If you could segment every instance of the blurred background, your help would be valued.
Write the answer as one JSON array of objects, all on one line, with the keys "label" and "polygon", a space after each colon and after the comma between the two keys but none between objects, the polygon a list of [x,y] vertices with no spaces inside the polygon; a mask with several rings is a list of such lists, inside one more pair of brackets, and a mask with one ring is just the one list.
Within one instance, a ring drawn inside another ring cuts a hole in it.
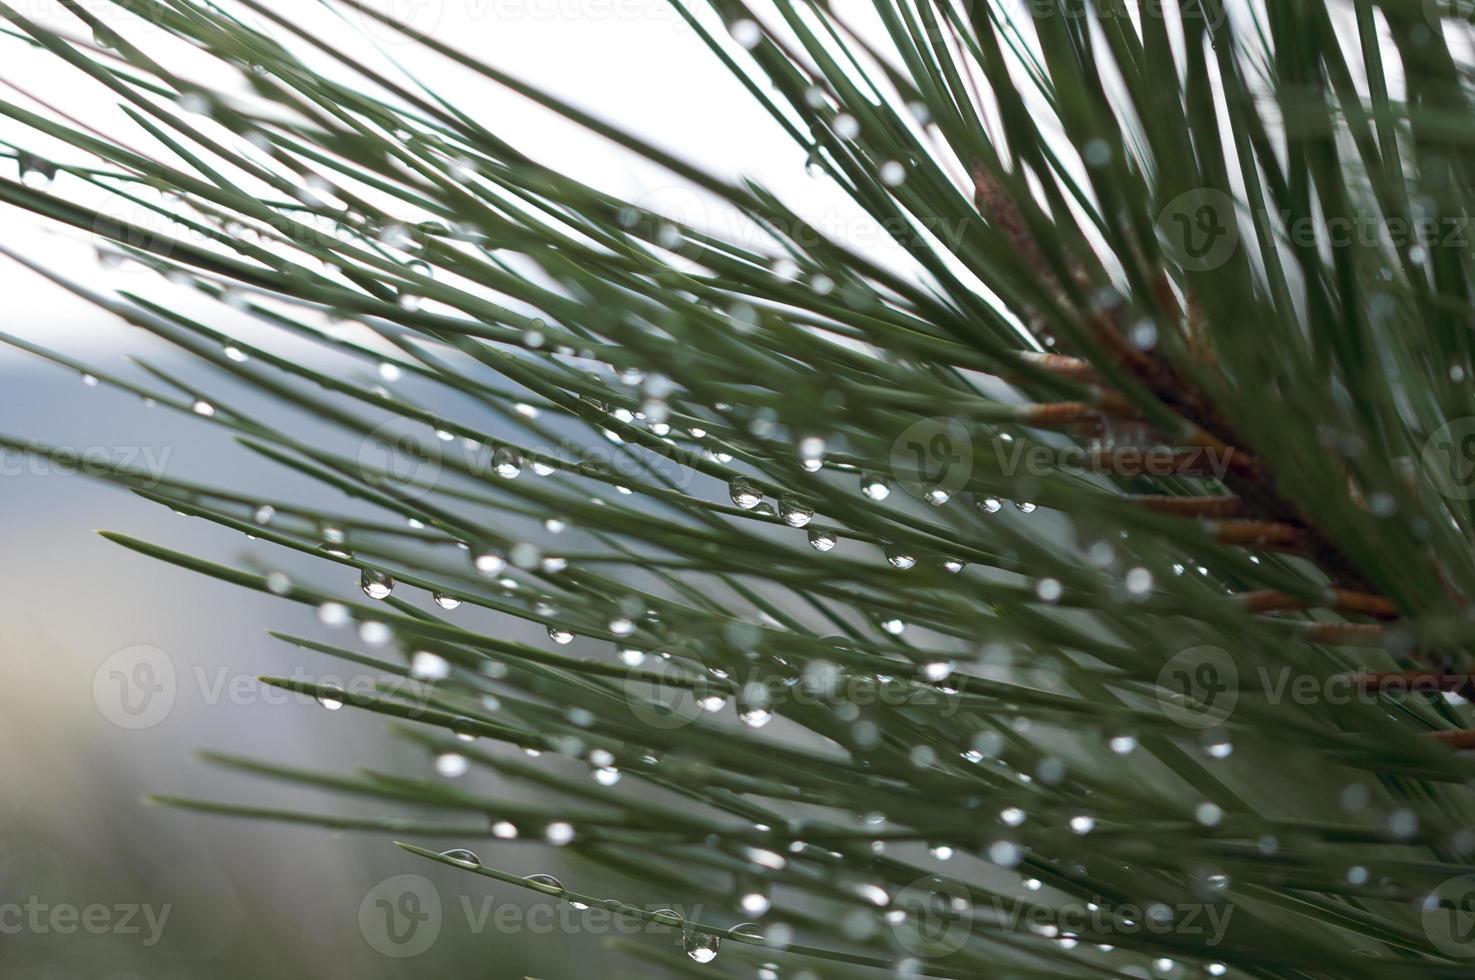
[{"label": "blurred background", "polygon": [[[0,973],[14,980],[155,980],[276,976],[522,976],[583,978],[631,963],[605,946],[612,929],[594,922],[542,929],[538,914],[505,931],[493,909],[512,904],[527,914],[538,899],[405,855],[380,836],[204,816],[144,804],[148,792],[366,816],[382,815],[377,806],[211,768],[196,755],[205,748],[342,773],[362,765],[425,777],[431,770],[425,754],[393,738],[373,718],[267,693],[253,678],[262,674],[343,672],[343,665],[268,638],[268,628],[328,639],[314,612],[143,558],[96,535],[108,528],[226,563],[266,565],[321,576],[312,562],[294,564],[270,549],[22,453],[0,458],[7,560],[0,564],[0,651],[8,672],[0,694]],[[803,157],[662,0],[381,0],[384,9],[724,174],[758,176],[819,224],[862,244],[882,242],[835,189],[807,176]],[[5,434],[168,475],[344,508],[346,504],[233,444],[204,420],[152,408],[134,397],[3,346],[0,351]],[[527,152],[600,187],[720,231],[727,218],[671,178],[507,95],[436,65],[425,76],[454,99],[463,92],[484,123]],[[4,331],[79,359],[100,371],[139,378],[133,357],[191,376],[161,345],[18,265],[0,259],[7,313]],[[33,111],[65,111],[104,125],[119,125],[115,107],[53,58],[4,37],[0,97]],[[141,270],[99,263],[92,241],[4,208],[0,243],[94,288],[170,289]],[[414,958],[385,954],[360,912],[373,919],[378,884],[406,872],[424,877],[441,906],[438,937]],[[380,47],[375,56],[414,61],[420,53],[377,28],[366,42],[312,4],[277,4],[315,30],[342,32],[346,48]],[[547,847],[481,841],[465,843],[519,873],[569,873]],[[52,0],[16,4],[27,17],[75,26]],[[0,140],[44,154],[49,149],[7,123]],[[249,391],[231,391],[236,407],[271,414]],[[201,305],[212,326],[254,331],[253,325],[221,323],[221,307]],[[674,949],[680,938],[668,932],[632,939]],[[621,893],[623,899],[660,906],[664,896]],[[599,893],[597,874],[577,871],[581,885]],[[84,5],[105,18],[116,12],[104,1]],[[165,692],[146,704],[124,702],[150,690]]]}]

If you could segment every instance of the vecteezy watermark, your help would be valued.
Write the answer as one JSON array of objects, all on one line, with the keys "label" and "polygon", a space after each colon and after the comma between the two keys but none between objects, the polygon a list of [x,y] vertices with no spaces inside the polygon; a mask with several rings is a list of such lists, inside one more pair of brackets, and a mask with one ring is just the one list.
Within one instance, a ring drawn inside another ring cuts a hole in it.
[{"label": "vecteezy watermark", "polygon": [[1475,875],[1463,875],[1444,880],[1425,900],[1422,907],[1422,924],[1424,933],[1439,950],[1449,956],[1464,959],[1475,957]]},{"label": "vecteezy watermark", "polygon": [[1157,697],[1160,708],[1170,719],[1186,727],[1200,729],[1215,727],[1227,721],[1243,698],[1252,697],[1256,703],[1267,705],[1351,705],[1378,706],[1389,698],[1406,697],[1447,698],[1470,693],[1468,679],[1462,675],[1340,672],[1319,674],[1306,672],[1289,665],[1240,667],[1223,648],[1199,645],[1172,656],[1159,671]]},{"label": "vecteezy watermark", "polygon": [[1157,681],[1159,705],[1164,714],[1179,724],[1189,728],[1204,729],[1220,726],[1232,713],[1239,698],[1239,670],[1233,658],[1226,650],[1215,646],[1201,645],[1183,650],[1168,659],[1160,670]]},{"label": "vecteezy watermark", "polygon": [[926,876],[910,883],[895,896],[889,921],[898,943],[910,953],[931,958],[947,956],[963,948],[972,934],[974,923],[974,911],[971,893],[965,885],[953,879],[942,876]]},{"label": "vecteezy watermark", "polygon": [[1466,417],[1448,422],[1436,431],[1426,440],[1421,453],[1421,461],[1426,474],[1442,495],[1449,499],[1462,501],[1475,499],[1475,418]]},{"label": "vecteezy watermark", "polygon": [[33,440],[24,446],[0,447],[0,477],[33,476],[82,476],[97,477],[125,470],[141,479],[137,485],[146,488],[156,487],[163,478],[173,447],[163,447],[128,445],[76,447],[49,446]]},{"label": "vecteezy watermark", "polygon": [[935,875],[916,879],[897,894],[886,916],[899,945],[911,953],[930,958],[945,957],[965,947],[979,923],[995,934],[1000,928],[1054,938],[1104,943],[1118,937],[1147,935],[1191,939],[1199,946],[1214,947],[1223,942],[1236,906],[1226,902],[1114,903],[1107,900],[1054,902],[992,894],[986,905],[975,905],[971,889],[957,880]]},{"label": "vecteezy watermark", "polygon": [[912,422],[893,442],[889,458],[893,478],[911,491],[934,502],[944,500],[967,485],[977,458],[991,457],[991,469],[1006,479],[1041,478],[1065,472],[1084,474],[1106,472],[1154,477],[1194,475],[1223,479],[1234,464],[1234,448],[1141,444],[1131,441],[1141,436],[1137,429],[1108,425],[1103,436],[1089,443],[1051,443],[1011,437],[989,429],[984,440],[975,441],[961,421],[946,417],[925,417]]},{"label": "vecteezy watermark", "polygon": [[[427,952],[445,932],[460,929],[475,937],[493,933],[503,935],[638,935],[648,933],[666,934],[679,927],[605,906],[561,901],[536,900],[531,903],[502,901],[492,894],[479,895],[459,894],[448,904],[434,882],[418,874],[401,874],[384,879],[371,888],[360,903],[357,916],[360,932],[371,948],[390,958],[411,958]],[[682,922],[701,921],[704,906],[651,906],[641,909],[646,912],[666,911]]]},{"label": "vecteezy watermark", "polygon": [[[1227,5],[1206,0],[1098,0],[1093,4],[1070,5],[1061,4],[1056,0],[1021,0],[1022,6],[1028,15],[1037,19],[1056,18],[1072,19],[1093,16],[1099,20],[1122,19],[1139,21],[1145,19],[1168,20],[1170,10],[1174,20],[1203,22],[1211,29],[1217,29],[1228,19]],[[994,0],[967,0],[964,6],[980,6]]]},{"label": "vecteezy watermark", "polygon": [[652,472],[662,475],[668,485],[684,489],[690,485],[699,471],[700,455],[672,442],[663,441],[658,449],[626,443],[610,430],[605,430],[615,437],[606,442],[567,440],[555,445],[526,450],[507,444],[490,444],[442,430],[432,431],[422,424],[405,418],[392,418],[376,426],[361,439],[356,456],[360,477],[371,485],[393,484],[397,495],[413,500],[433,491],[445,470],[488,479],[515,479],[527,471],[539,476],[570,470],[601,475],[613,484],[648,481]]},{"label": "vecteezy watermark", "polygon": [[[124,729],[139,730],[155,727],[169,718],[177,704],[181,688],[192,689],[203,705],[311,705],[318,702],[314,695],[263,682],[253,675],[239,672],[227,666],[194,665],[182,675],[167,652],[152,645],[135,645],[113,652],[95,670],[92,684],[94,704],[106,720]],[[339,692],[344,702],[389,698],[409,706],[411,718],[428,706],[433,687],[419,680],[402,676],[311,674],[298,665],[282,678],[290,684]]]},{"label": "vecteezy watermark", "polygon": [[955,418],[922,418],[909,425],[893,443],[890,458],[892,473],[901,484],[920,497],[939,492],[949,495],[962,491],[973,471],[973,446],[967,427]]},{"label": "vecteezy watermark", "polygon": [[425,427],[402,417],[395,417],[377,425],[360,441],[356,457],[361,478],[372,486],[391,481],[400,496],[414,499],[430,491],[440,476],[442,463],[442,437],[426,432]]},{"label": "vecteezy watermark", "polygon": [[1241,244],[1240,218],[1251,221],[1281,243],[1305,249],[1362,247],[1381,248],[1417,255],[1430,248],[1457,249],[1464,253],[1475,246],[1475,219],[1467,215],[1419,215],[1409,218],[1382,215],[1361,211],[1332,217],[1297,215],[1289,211],[1253,211],[1239,205],[1225,192],[1211,188],[1193,188],[1171,199],[1159,212],[1156,224],[1159,238],[1169,257],[1185,270],[1199,272],[1220,268],[1231,259]]},{"label": "vecteezy watermark", "polygon": [[407,958],[421,955],[434,944],[440,933],[442,925],[442,903],[440,893],[429,879],[415,874],[400,874],[377,883],[364,897],[358,909],[358,922],[361,934],[375,951],[392,958]]},{"label": "vecteezy watermark", "polygon": [[90,904],[50,903],[32,894],[23,902],[0,902],[0,935],[73,935],[79,932],[92,935],[138,936],[143,947],[154,947],[160,940],[172,910],[172,903],[156,906],[145,903]]},{"label": "vecteezy watermark", "polygon": [[1159,215],[1157,223],[1159,237],[1173,260],[1184,270],[1200,272],[1220,267],[1232,256],[1239,243],[1234,200],[1224,192],[1209,188],[1197,188],[1179,195],[1168,202]]},{"label": "vecteezy watermark", "polygon": [[1192,938],[1199,946],[1215,947],[1222,943],[1236,907],[1232,904],[1207,902],[1153,903],[1145,905],[1129,903],[1113,904],[1105,900],[1054,904],[1013,901],[996,896],[990,901],[994,914],[1011,930],[1026,929],[1033,933],[1054,938],[1079,938],[1096,942],[1108,941],[1115,936],[1155,936]]},{"label": "vecteezy watermark", "polygon": [[690,28],[667,0],[457,0],[453,7],[447,0],[357,0],[365,9],[347,8],[352,18],[366,33],[382,43],[399,43],[411,40],[392,24],[399,24],[421,33],[433,33],[445,21],[448,10],[454,10],[460,17],[475,23],[488,21],[581,22],[602,23],[623,20],[666,23],[675,29],[686,30]]},{"label": "vecteezy watermark", "polygon": [[658,730],[672,730],[690,725],[705,713],[716,713],[734,702],[740,720],[751,727],[763,727],[787,705],[813,707],[843,703],[853,710],[875,705],[890,707],[932,707],[941,719],[954,716],[963,698],[963,684],[930,684],[898,678],[843,671],[832,665],[813,663],[800,678],[778,678],[759,669],[718,676],[703,674],[662,657],[644,658],[639,669],[632,668],[623,681],[626,702],[636,719]]},{"label": "vecteezy watermark", "polygon": [[172,711],[177,693],[176,671],[172,659],[160,648],[147,645],[135,645],[116,651],[104,660],[94,673],[92,686],[94,702],[104,718],[121,728],[134,730],[150,728],[164,721]]}]

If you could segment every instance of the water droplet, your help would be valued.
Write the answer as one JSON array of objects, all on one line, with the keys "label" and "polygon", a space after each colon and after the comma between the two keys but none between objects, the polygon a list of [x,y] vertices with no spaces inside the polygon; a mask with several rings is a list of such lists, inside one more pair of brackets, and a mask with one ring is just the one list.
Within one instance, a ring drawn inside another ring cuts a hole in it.
[{"label": "water droplet", "polygon": [[325,602],[318,607],[318,617],[320,622],[331,627],[341,627],[349,622],[349,611],[343,604],[335,602]]},{"label": "water droplet", "polygon": [[802,501],[796,500],[784,495],[780,500],[780,514],[785,524],[795,528],[802,528],[809,524],[813,517],[814,513],[813,509],[805,505]]},{"label": "water droplet", "polygon": [[683,949],[690,958],[698,963],[710,963],[716,958],[720,945],[720,939],[714,935],[694,930],[687,930],[683,936]]},{"label": "water droplet", "polygon": [[825,439],[816,436],[810,436],[800,439],[798,446],[798,452],[801,468],[807,472],[817,472],[822,468],[826,447]]},{"label": "water droplet", "polygon": [[946,572],[953,574],[959,573],[965,568],[965,563],[962,559],[948,557],[941,560],[940,567]]},{"label": "water droplet", "polygon": [[901,635],[905,630],[906,626],[902,620],[896,618],[892,618],[881,621],[881,626],[884,631],[892,635]]},{"label": "water droplet", "polygon": [[418,680],[437,680],[447,678],[450,673],[450,664],[443,656],[427,651],[418,651],[412,655],[409,670],[412,677]]},{"label": "water droplet", "polygon": [[726,699],[722,695],[716,694],[711,694],[697,699],[697,703],[702,710],[709,713],[715,713],[721,710],[726,704]]},{"label": "water droplet", "polygon": [[834,120],[834,129],[837,135],[843,139],[852,140],[859,136],[861,128],[857,118],[847,113],[843,113],[836,116]]},{"label": "water droplet", "polygon": [[745,726],[756,729],[766,726],[774,716],[772,710],[763,704],[752,704],[740,708],[738,712],[738,720]]},{"label": "water droplet", "polygon": [[1127,572],[1125,579],[1125,585],[1128,593],[1134,596],[1142,596],[1147,594],[1152,588],[1154,580],[1150,571],[1142,567],[1134,567]]},{"label": "water droplet", "polygon": [[574,828],[566,822],[558,821],[548,825],[545,832],[545,839],[554,846],[563,846],[569,843],[574,839],[575,833]]},{"label": "water droplet", "polygon": [[494,472],[503,479],[514,479],[521,473],[522,460],[519,454],[511,448],[504,447],[494,452],[493,463]]},{"label": "water droplet", "polygon": [[360,639],[371,646],[383,646],[389,642],[393,634],[389,626],[382,622],[370,620],[360,623],[358,633]]},{"label": "water droplet", "polygon": [[443,609],[450,610],[456,609],[462,604],[463,600],[456,596],[440,592],[433,592],[433,599],[436,605]]},{"label": "water droplet", "polygon": [[505,840],[512,839],[516,839],[518,835],[518,829],[511,821],[502,820],[494,823],[491,829],[494,837]]},{"label": "water droplet", "polygon": [[291,590],[291,580],[286,574],[279,571],[273,571],[266,576],[266,586],[268,591],[276,595],[285,595]]},{"label": "water droplet", "polygon": [[885,500],[890,494],[890,487],[885,481],[878,477],[871,475],[866,475],[861,478],[861,492],[869,499],[876,501]]},{"label": "water droplet", "polygon": [[902,163],[895,161],[888,161],[882,164],[879,173],[881,182],[888,187],[900,186],[906,180],[906,170]]},{"label": "water droplet", "polygon": [[747,914],[758,916],[765,914],[771,906],[771,898],[762,890],[755,888],[744,893],[739,900],[739,907]]},{"label": "water droplet", "polygon": [[733,21],[729,27],[729,31],[734,40],[745,49],[751,50],[759,44],[762,38],[762,30],[756,22],[747,18],[742,18]]},{"label": "water droplet", "polygon": [[1018,510],[1025,514],[1032,514],[1038,508],[1035,503],[1027,501],[1016,501],[1015,505]]},{"label": "water droplet", "polygon": [[913,568],[916,563],[916,557],[894,546],[887,546],[884,551],[888,563],[896,568],[904,570]]},{"label": "water droplet", "polygon": [[954,667],[951,662],[944,660],[936,660],[925,663],[919,668],[919,672],[923,678],[931,682],[940,682],[946,679],[953,673]]},{"label": "water droplet", "polygon": [[635,630],[635,623],[630,619],[622,616],[610,620],[608,627],[611,633],[619,637],[625,637],[631,635]]},{"label": "water droplet", "polygon": [[198,415],[209,418],[214,416],[216,411],[213,405],[202,399],[200,399],[193,402],[191,407],[193,412]]},{"label": "water droplet", "polygon": [[729,486],[730,498],[735,505],[744,510],[751,510],[759,505],[763,500],[763,492],[749,481],[741,477],[732,480]]},{"label": "water droplet", "polygon": [[627,666],[633,667],[638,666],[644,662],[646,658],[646,652],[633,648],[620,648],[617,654],[618,659]]},{"label": "water droplet", "polygon": [[984,497],[976,501],[977,509],[984,513],[992,514],[1000,511],[1003,505],[1000,499],[993,497]]},{"label": "water droplet", "polygon": [[378,569],[366,568],[361,571],[360,586],[365,595],[372,599],[381,600],[388,598],[392,593],[394,586],[394,579]]},{"label": "water droplet", "polygon": [[453,849],[442,852],[440,856],[454,860],[462,864],[474,867],[480,867],[481,863],[479,857],[472,851],[465,849]]},{"label": "water droplet", "polygon": [[1042,601],[1053,604],[1059,601],[1063,594],[1063,588],[1060,582],[1052,578],[1046,578],[1039,581],[1036,585],[1035,592]]},{"label": "water droplet", "polygon": [[547,634],[551,640],[560,645],[565,645],[571,642],[574,638],[574,634],[570,631],[565,630],[555,626],[549,626],[547,630]]},{"label": "water droplet", "polygon": [[100,383],[98,378],[96,376],[89,373],[83,373],[80,377],[83,384],[88,387],[97,387]]},{"label": "water droplet", "polygon": [[931,488],[924,495],[925,501],[931,505],[936,506],[940,506],[946,503],[950,500],[950,493],[942,488]]},{"label": "water droplet", "polygon": [[435,760],[435,770],[439,775],[449,778],[456,778],[466,773],[469,768],[469,762],[464,756],[454,753],[444,753],[437,756]]},{"label": "water droplet", "polygon": [[815,529],[808,532],[808,542],[813,549],[821,553],[831,551],[836,547],[837,539],[835,535],[826,531]]},{"label": "water droplet", "polygon": [[1119,755],[1124,755],[1129,754],[1136,749],[1138,743],[1136,738],[1131,735],[1119,735],[1111,738],[1109,742],[1109,746],[1112,752]]},{"label": "water droplet", "polygon": [[1072,832],[1078,835],[1084,835],[1090,832],[1095,827],[1095,819],[1088,815],[1077,815],[1070,819],[1069,824]]},{"label": "water droplet", "polygon": [[485,551],[476,555],[473,560],[473,565],[478,572],[487,576],[496,576],[506,569],[507,563],[504,557],[494,551]]}]

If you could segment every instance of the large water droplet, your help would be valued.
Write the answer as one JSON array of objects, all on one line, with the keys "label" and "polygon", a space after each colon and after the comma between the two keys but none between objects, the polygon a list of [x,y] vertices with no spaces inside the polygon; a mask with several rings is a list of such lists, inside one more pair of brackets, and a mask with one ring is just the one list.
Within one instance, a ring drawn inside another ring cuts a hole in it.
[{"label": "large water droplet", "polygon": [[808,542],[813,549],[822,553],[830,551],[836,547],[837,540],[835,535],[826,531],[815,529],[808,532]]},{"label": "large water droplet", "polygon": [[695,930],[687,930],[683,936],[683,949],[690,958],[699,963],[710,963],[716,958],[720,945],[720,940],[717,936]]},{"label": "large water droplet", "polygon": [[441,856],[454,860],[462,864],[474,867],[480,867],[481,863],[479,857],[472,851],[465,849],[452,849],[441,853]]},{"label": "large water droplet", "polygon": [[462,604],[463,600],[453,595],[440,592],[433,592],[433,598],[436,605],[443,609],[450,610],[456,609]]},{"label": "large water droplet", "polygon": [[896,546],[887,546],[884,550],[887,562],[896,568],[904,570],[913,568],[916,563],[916,557],[908,552]]},{"label": "large water droplet", "polygon": [[747,480],[739,477],[732,480],[729,486],[730,498],[735,505],[744,510],[751,510],[759,505],[763,500],[763,492]]},{"label": "large water droplet", "polygon": [[497,475],[504,479],[514,479],[520,474],[522,463],[520,455],[513,449],[505,447],[496,451],[493,458],[493,468]]},{"label": "large water droplet", "polygon": [[784,495],[780,500],[780,514],[784,522],[790,527],[801,528],[809,524],[813,517],[814,513],[813,509],[805,505],[804,502]]},{"label": "large water droplet", "polygon": [[798,452],[801,468],[807,472],[817,472],[822,468],[826,447],[825,440],[817,436],[810,436],[800,439],[798,446]]},{"label": "large water droplet", "polygon": [[360,586],[365,595],[372,599],[381,600],[388,598],[394,589],[394,579],[378,569],[366,568],[361,571]]},{"label": "large water droplet", "polygon": [[570,631],[565,630],[555,626],[549,626],[547,630],[548,637],[556,643],[561,645],[565,645],[571,642],[574,638],[574,634]]},{"label": "large water droplet", "polygon": [[861,492],[868,498],[875,501],[885,500],[890,494],[890,487],[882,478],[872,475],[866,475],[861,478]]}]

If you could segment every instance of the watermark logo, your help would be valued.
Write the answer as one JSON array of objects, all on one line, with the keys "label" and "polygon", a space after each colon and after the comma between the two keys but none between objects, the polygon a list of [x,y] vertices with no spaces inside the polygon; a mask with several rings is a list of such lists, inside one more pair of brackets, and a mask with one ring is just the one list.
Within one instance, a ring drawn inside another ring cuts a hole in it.
[{"label": "watermark logo", "polygon": [[890,456],[892,473],[900,483],[921,497],[940,492],[950,496],[965,488],[972,472],[973,458],[972,442],[967,428],[956,418],[923,418],[909,425],[893,443]]},{"label": "watermark logo", "polygon": [[704,705],[726,700],[716,692],[705,690],[710,686],[704,680],[662,656],[646,660],[641,671],[628,673],[624,681],[625,699],[633,715],[645,725],[658,730],[672,730],[687,727],[704,713]]},{"label": "watermark logo", "polygon": [[1157,225],[1160,239],[1174,261],[1183,269],[1196,272],[1208,271],[1220,267],[1231,258],[1239,242],[1234,203],[1231,197],[1223,192],[1209,188],[1198,188],[1179,195],[1169,202],[1159,215]]},{"label": "watermark logo", "polygon": [[941,876],[927,876],[911,882],[896,897],[893,903],[894,909],[905,914],[893,920],[892,927],[898,943],[910,953],[929,958],[947,956],[961,949],[968,941],[973,929],[973,906],[968,889],[958,881]]},{"label": "watermark logo", "polygon": [[387,878],[377,884],[366,894],[359,907],[358,921],[361,934],[375,951],[392,958],[410,958],[422,954],[432,946],[439,936],[442,924],[442,907],[441,896],[433,883],[425,877],[414,874],[402,874]]},{"label": "watermark logo", "polygon": [[1239,697],[1238,669],[1231,655],[1224,648],[1202,645],[1181,651],[1165,662],[1157,677],[1159,706],[1165,715],[1185,728],[1206,729],[1220,725],[1231,715]]},{"label": "watermark logo", "polygon": [[157,906],[145,903],[122,903],[111,905],[96,903],[80,906],[70,903],[49,903],[32,894],[23,902],[0,903],[0,935],[72,935],[80,932],[93,935],[138,936],[143,947],[152,948],[159,943],[172,910],[172,904]]},{"label": "watermark logo", "polygon": [[1422,926],[1427,937],[1442,952],[1452,957],[1461,958],[1475,957],[1475,875],[1463,875],[1443,881],[1425,901],[1422,914]]},{"label": "watermark logo", "polygon": [[366,35],[379,42],[389,44],[413,43],[413,39],[398,29],[397,24],[421,33],[433,33],[446,14],[446,0],[359,0],[358,5],[350,5],[347,9],[348,14]]},{"label": "watermark logo", "polygon": [[395,417],[375,426],[360,442],[356,458],[361,478],[373,486],[391,482],[400,496],[415,499],[431,491],[440,476],[442,461],[441,438],[424,432],[423,427],[402,417]]},{"label": "watermark logo", "polygon": [[174,663],[162,649],[148,645],[136,645],[116,651],[103,661],[94,673],[92,689],[94,702],[105,719],[121,728],[135,730],[151,728],[165,720],[172,711],[177,696],[177,681]]},{"label": "watermark logo", "polygon": [[1466,417],[1449,422],[1436,431],[1426,440],[1421,455],[1422,464],[1429,478],[1446,498],[1460,501],[1475,499],[1475,418]]}]

